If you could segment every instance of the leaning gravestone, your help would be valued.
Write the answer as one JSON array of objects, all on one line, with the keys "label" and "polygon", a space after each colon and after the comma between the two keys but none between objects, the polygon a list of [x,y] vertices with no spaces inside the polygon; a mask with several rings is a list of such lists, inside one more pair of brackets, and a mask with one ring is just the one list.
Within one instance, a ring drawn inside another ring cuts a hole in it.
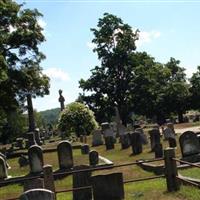
[{"label": "leaning gravestone", "polygon": [[70,143],[67,141],[63,141],[59,143],[57,147],[58,158],[59,164],[59,168],[62,169],[71,169],[73,166],[73,156],[71,143]]},{"label": "leaning gravestone", "polygon": [[54,193],[52,191],[44,189],[33,189],[29,190],[25,192],[20,196],[19,200],[55,200],[54,195]]},{"label": "leaning gravestone", "polygon": [[133,132],[133,134],[132,132],[130,136],[131,138],[131,144],[132,150],[132,154],[135,155],[142,153],[142,141],[141,134],[138,132]]},{"label": "leaning gravestone", "polygon": [[0,180],[3,179],[7,178],[8,176],[7,170],[6,161],[1,155],[0,157]]},{"label": "leaning gravestone", "polygon": [[93,176],[91,180],[92,180],[93,198],[95,200],[120,200],[124,199],[124,192],[123,181],[123,177],[122,173],[111,173],[113,174],[101,175]]},{"label": "leaning gravestone", "polygon": [[[83,172],[79,172],[73,173],[73,188],[84,187],[90,186],[91,185],[90,181],[91,177],[91,171],[87,171]],[[87,188],[89,189],[74,190],[73,193],[73,200],[92,200],[92,192],[91,188]],[[90,166],[82,165],[80,166],[76,166],[75,165],[74,170],[82,170],[90,168],[88,167]]]},{"label": "leaning gravestone", "polygon": [[160,132],[158,127],[157,126],[155,127],[151,130],[149,131],[151,146],[151,151],[154,151],[154,148],[156,144],[160,144]]},{"label": "leaning gravestone", "polygon": [[93,150],[91,151],[90,151],[89,155],[89,159],[90,165],[94,166],[98,164],[99,162],[99,155],[97,151]]},{"label": "leaning gravestone", "polygon": [[98,146],[103,144],[103,142],[101,130],[94,130],[92,138],[92,146]]},{"label": "leaning gravestone", "polygon": [[182,155],[182,160],[184,160],[190,162],[199,162],[200,160],[200,144],[199,140],[197,136],[194,132],[190,131],[186,131],[180,136],[179,141],[181,149]]},{"label": "leaning gravestone", "polygon": [[30,168],[31,171],[29,172],[34,173],[41,173],[43,170],[43,166],[44,164],[43,159],[43,155],[42,148],[40,146],[34,145],[30,147],[28,151],[28,155]]}]

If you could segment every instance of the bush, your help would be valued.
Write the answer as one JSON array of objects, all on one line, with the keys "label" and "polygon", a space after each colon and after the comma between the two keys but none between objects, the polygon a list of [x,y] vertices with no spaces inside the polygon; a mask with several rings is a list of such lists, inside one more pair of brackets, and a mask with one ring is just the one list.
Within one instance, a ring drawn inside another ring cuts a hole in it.
[{"label": "bush", "polygon": [[61,114],[58,123],[58,127],[61,131],[66,132],[68,136],[73,132],[75,132],[78,137],[85,134],[89,135],[92,131],[93,130],[98,127],[98,125],[95,119],[93,112],[87,107],[84,104],[76,102],[75,102],[68,104]]}]

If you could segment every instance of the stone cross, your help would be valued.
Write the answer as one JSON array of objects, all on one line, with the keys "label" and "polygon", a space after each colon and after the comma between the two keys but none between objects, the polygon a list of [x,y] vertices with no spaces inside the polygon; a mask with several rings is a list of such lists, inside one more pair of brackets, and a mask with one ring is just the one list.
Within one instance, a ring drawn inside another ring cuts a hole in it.
[{"label": "stone cross", "polygon": [[58,100],[60,102],[61,112],[64,108],[64,103],[65,99],[62,95],[62,90],[60,88],[59,93],[60,96]]}]

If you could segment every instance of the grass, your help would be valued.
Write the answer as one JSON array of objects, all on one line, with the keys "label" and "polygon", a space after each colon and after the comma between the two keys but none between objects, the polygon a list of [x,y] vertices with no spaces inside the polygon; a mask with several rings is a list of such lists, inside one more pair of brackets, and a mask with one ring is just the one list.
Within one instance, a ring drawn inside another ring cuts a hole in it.
[{"label": "grass", "polygon": [[[171,193],[166,192],[166,180],[163,178],[159,179],[133,183],[129,183],[124,185],[125,193],[125,200],[132,200],[136,199],[143,200],[152,200],[156,199],[167,200],[195,200],[200,199],[200,190],[189,186],[181,186],[180,191]],[[139,155],[135,156],[131,156],[131,149],[121,150],[121,145],[117,143],[114,150],[105,151],[105,146],[102,146],[91,148],[98,151],[100,155],[105,157],[111,160],[116,164],[132,162],[139,159],[149,159],[154,158],[154,154],[149,152],[150,148],[150,144],[144,146],[143,153]],[[131,166],[109,170],[93,172],[93,175],[110,173],[113,172],[123,172],[123,176],[124,180],[141,178],[144,177],[148,177],[154,175],[153,173],[142,170],[139,166],[135,165]],[[23,191],[22,185],[15,184],[0,188],[0,199],[12,198],[20,195]],[[29,172],[29,167],[20,168],[17,162],[18,158],[8,159],[8,162],[12,168],[9,172],[9,175],[15,176],[24,175]],[[72,176],[68,176],[60,180],[55,181],[56,190],[68,189],[72,188]],[[58,165],[57,152],[51,153],[44,153],[44,160],[45,164],[51,164],[54,170],[58,169]],[[73,152],[75,165],[88,164],[88,155],[81,155],[80,150],[74,150]],[[192,168],[193,169],[182,170],[179,172],[183,175],[195,178],[200,178],[200,169]],[[57,194],[57,200],[72,200],[72,193],[70,192],[68,193],[61,193]],[[180,157],[180,147],[178,146],[176,151],[177,157]],[[169,146],[167,142],[163,140],[163,146],[165,147]],[[91,137],[87,140],[91,145]]]}]

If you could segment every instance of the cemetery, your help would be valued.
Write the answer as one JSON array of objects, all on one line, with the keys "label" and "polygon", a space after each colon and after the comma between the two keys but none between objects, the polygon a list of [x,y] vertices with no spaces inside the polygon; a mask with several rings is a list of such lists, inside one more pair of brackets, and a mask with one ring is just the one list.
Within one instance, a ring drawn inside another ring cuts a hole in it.
[{"label": "cemetery", "polygon": [[[120,1],[42,1],[0,0],[0,200],[147,200],[200,200],[200,84],[199,47],[198,43],[200,33],[194,20],[198,19],[199,12],[191,11],[189,2],[181,2],[180,9],[173,10],[172,2],[165,2],[168,6],[161,6],[161,1],[151,2],[157,5],[151,7],[150,2]],[[96,59],[89,53],[88,49],[96,54]],[[181,61],[174,58],[173,55],[181,57]],[[153,29],[158,26],[163,32]],[[111,11],[117,15],[108,13],[107,10]],[[198,7],[192,4],[193,10]],[[124,19],[117,16],[119,13]]]}]

